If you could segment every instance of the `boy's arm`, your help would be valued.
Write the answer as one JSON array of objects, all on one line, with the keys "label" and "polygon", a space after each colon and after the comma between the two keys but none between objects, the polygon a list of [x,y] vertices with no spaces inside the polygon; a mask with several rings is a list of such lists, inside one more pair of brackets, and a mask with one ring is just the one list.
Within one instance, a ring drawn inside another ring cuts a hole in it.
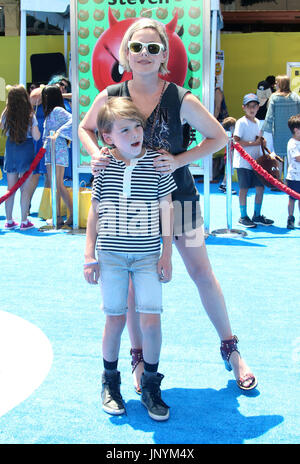
[{"label": "boy's arm", "polygon": [[250,142],[243,139],[235,135],[234,138],[233,136],[235,142],[237,142],[243,147],[256,146],[261,145],[261,141],[263,140],[264,141],[263,137],[259,136],[257,136],[255,141]]},{"label": "boy's arm", "polygon": [[290,149],[290,154],[293,159],[297,162],[300,162],[300,150],[297,145],[297,147],[292,147],[294,148]]},{"label": "boy's arm", "polygon": [[84,276],[87,282],[91,284],[97,284],[99,277],[100,273],[99,266],[98,262],[95,256],[95,248],[97,236],[97,231],[98,213],[97,211],[99,202],[93,199],[89,210],[87,222],[86,237],[86,243],[84,257],[85,258],[84,265]]},{"label": "boy's arm", "polygon": [[172,252],[173,230],[174,213],[173,209],[172,198],[171,194],[167,194],[169,195],[164,196],[159,199],[160,207],[160,218],[162,233],[162,251],[161,256],[158,262],[157,268],[161,283],[162,282],[169,282],[172,277],[172,265],[171,260]]}]

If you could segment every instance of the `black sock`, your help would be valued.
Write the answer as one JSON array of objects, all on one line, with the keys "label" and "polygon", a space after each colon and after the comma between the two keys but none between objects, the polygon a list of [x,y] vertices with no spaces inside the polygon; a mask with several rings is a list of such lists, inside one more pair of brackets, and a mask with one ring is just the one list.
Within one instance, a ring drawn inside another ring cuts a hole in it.
[{"label": "black sock", "polygon": [[157,374],[158,368],[158,364],[160,363],[153,364],[147,363],[144,359],[144,375],[147,376],[152,376]]},{"label": "black sock", "polygon": [[103,357],[103,361],[104,369],[107,375],[113,374],[117,372],[118,358],[116,361],[112,362],[106,361]]}]

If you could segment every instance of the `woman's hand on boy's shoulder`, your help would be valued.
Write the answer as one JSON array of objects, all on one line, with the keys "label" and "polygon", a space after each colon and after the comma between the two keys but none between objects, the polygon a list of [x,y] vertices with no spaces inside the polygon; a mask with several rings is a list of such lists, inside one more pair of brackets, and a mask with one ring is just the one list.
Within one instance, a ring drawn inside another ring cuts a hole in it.
[{"label": "woman's hand on boy's shoulder", "polygon": [[102,147],[100,150],[95,153],[92,154],[91,166],[93,175],[96,176],[101,172],[99,171],[106,169],[110,162],[109,156],[108,158],[109,151],[108,147]]}]

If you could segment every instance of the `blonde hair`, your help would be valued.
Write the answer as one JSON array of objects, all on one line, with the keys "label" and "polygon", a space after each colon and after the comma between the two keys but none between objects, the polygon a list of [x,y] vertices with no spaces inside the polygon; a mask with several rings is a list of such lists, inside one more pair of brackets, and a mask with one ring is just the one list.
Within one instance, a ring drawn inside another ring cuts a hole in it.
[{"label": "blonde hair", "polygon": [[128,53],[128,43],[136,32],[147,28],[155,30],[158,34],[163,45],[165,49],[166,56],[166,60],[161,64],[159,69],[159,73],[163,75],[169,73],[167,66],[169,55],[169,42],[167,34],[165,28],[163,24],[155,20],[148,18],[143,18],[133,23],[125,33],[119,49],[119,55],[120,63],[126,71],[130,72],[131,71],[127,55]]},{"label": "blonde hair", "polygon": [[100,109],[98,113],[97,120],[97,128],[103,142],[106,143],[103,137],[104,133],[110,134],[112,130],[113,125],[116,120],[125,119],[136,121],[140,123],[144,128],[146,124],[146,119],[133,103],[131,99],[127,97],[109,97],[107,103],[103,105]]},{"label": "blonde hair", "polygon": [[276,76],[276,83],[278,86],[279,87],[276,93],[281,94],[287,94],[291,93],[290,84],[290,78],[286,75],[278,75],[280,76]]}]

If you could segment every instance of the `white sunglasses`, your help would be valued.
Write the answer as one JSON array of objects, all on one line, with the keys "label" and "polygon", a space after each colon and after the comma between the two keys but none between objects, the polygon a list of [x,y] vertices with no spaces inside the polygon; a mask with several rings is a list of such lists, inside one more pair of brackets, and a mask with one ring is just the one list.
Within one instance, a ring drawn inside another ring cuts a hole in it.
[{"label": "white sunglasses", "polygon": [[139,54],[143,49],[145,47],[148,53],[152,55],[156,55],[160,53],[160,51],[164,51],[165,49],[164,45],[160,43],[144,43],[136,41],[129,41],[128,44],[128,48],[132,54]]}]

